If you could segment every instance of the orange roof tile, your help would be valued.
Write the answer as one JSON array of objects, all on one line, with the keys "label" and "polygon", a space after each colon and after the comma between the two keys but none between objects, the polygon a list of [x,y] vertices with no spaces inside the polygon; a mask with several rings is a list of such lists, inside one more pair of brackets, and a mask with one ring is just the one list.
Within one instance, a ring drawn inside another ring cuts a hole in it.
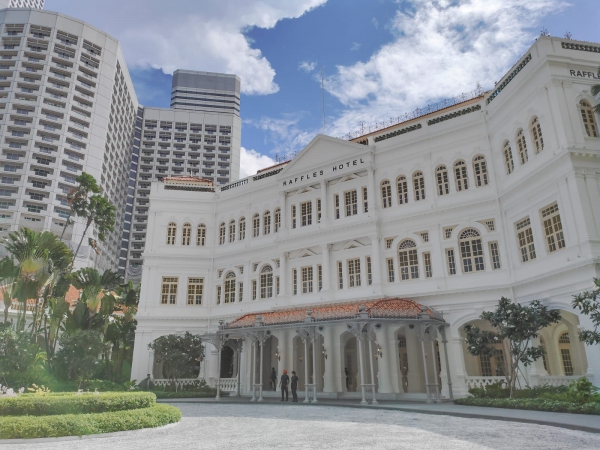
[{"label": "orange roof tile", "polygon": [[261,313],[254,313],[243,315],[225,325],[225,329],[233,329],[253,327],[257,322],[257,317],[261,317],[265,326],[305,323],[309,311],[312,318],[317,322],[334,320],[353,319],[358,317],[360,306],[365,306],[368,317],[373,319],[377,318],[386,319],[418,319],[421,312],[426,312],[431,319],[443,320],[440,314],[431,308],[425,307],[409,299],[394,298],[315,306],[308,306]]}]

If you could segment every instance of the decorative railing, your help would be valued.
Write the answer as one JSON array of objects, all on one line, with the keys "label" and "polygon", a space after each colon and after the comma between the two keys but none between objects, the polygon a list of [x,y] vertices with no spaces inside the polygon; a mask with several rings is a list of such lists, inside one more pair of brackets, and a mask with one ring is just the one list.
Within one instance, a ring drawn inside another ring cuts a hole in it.
[{"label": "decorative railing", "polygon": [[503,376],[465,376],[465,381],[467,389],[476,388],[482,388],[484,387],[500,381],[504,383],[506,382],[506,378]]},{"label": "decorative railing", "polygon": [[[192,379],[179,379],[175,381],[176,390],[180,389],[184,386],[198,384],[201,380],[197,378]],[[153,381],[155,386],[171,386],[174,380],[166,379],[154,379]]]},{"label": "decorative railing", "polygon": [[580,376],[577,375],[573,376],[540,376],[540,384],[547,384],[553,386],[559,386],[568,385],[572,381],[576,380],[580,378]]},{"label": "decorative railing", "polygon": [[219,386],[221,391],[228,392],[237,392],[237,378],[221,378],[219,381]]}]

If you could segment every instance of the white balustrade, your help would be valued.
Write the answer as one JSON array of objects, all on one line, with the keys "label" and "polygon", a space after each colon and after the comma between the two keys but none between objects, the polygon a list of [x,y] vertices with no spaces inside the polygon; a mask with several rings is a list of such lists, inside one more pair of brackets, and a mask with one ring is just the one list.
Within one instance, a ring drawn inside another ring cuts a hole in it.
[{"label": "white balustrade", "polygon": [[504,383],[506,382],[506,378],[503,376],[466,376],[465,381],[468,389],[475,388],[482,388],[489,385],[502,381]]},{"label": "white balustrade", "polygon": [[237,378],[221,378],[219,381],[220,390],[224,392],[237,392]]},{"label": "white balustrade", "polygon": [[570,382],[578,379],[582,376],[576,375],[572,376],[540,376],[540,384],[547,384],[553,386],[558,386],[569,385]]}]

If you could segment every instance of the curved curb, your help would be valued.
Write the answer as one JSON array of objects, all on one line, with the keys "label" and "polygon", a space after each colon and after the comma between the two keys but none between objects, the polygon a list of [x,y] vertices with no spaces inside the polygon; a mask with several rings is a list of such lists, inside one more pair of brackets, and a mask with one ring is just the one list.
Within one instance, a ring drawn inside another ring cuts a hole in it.
[{"label": "curved curb", "polygon": [[[573,430],[600,434],[600,428],[590,427],[583,425],[578,425],[568,424],[537,419],[532,419],[502,416],[495,416],[464,412],[437,411],[408,408],[385,406],[378,406],[354,404],[345,405],[320,402],[316,405],[300,403],[295,406],[302,406],[306,407],[315,406],[319,406],[345,408],[366,409],[394,411],[423,414],[436,415],[441,415],[465,418],[470,418],[511,422],[525,423],[550,426]],[[190,401],[191,399],[170,399],[169,403],[182,403],[227,404],[253,404],[248,402],[227,400],[226,402],[210,401]],[[277,402],[262,403],[262,405],[285,406],[291,406]],[[160,403],[167,403],[166,400]]]},{"label": "curved curb", "polygon": [[158,427],[150,428],[144,428],[140,429],[96,434],[79,436],[69,436],[45,438],[37,438],[27,439],[23,438],[7,439],[0,439],[0,445],[7,444],[23,444],[46,443],[50,443],[68,441],[77,441],[89,439],[95,439],[127,436],[135,434],[139,434],[150,431],[158,431],[179,425],[181,421]]}]

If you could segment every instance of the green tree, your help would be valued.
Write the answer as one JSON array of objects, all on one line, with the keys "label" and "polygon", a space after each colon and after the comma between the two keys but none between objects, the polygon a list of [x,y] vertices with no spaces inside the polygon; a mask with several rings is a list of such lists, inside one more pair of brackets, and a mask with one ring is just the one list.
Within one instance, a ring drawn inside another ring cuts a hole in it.
[{"label": "green tree", "polygon": [[523,306],[506,298],[502,297],[499,302],[496,310],[491,312],[483,312],[480,317],[483,320],[488,321],[495,331],[485,331],[475,326],[469,325],[465,326],[467,349],[474,356],[486,355],[492,357],[496,351],[495,344],[502,344],[507,349],[508,357],[505,361],[504,375],[512,397],[515,389],[518,375],[519,363],[528,366],[545,354],[543,346],[532,346],[532,339],[537,338],[540,330],[560,320],[560,311],[549,309],[536,299],[528,306]]},{"label": "green tree", "polygon": [[199,366],[204,357],[204,351],[200,335],[196,335],[186,332],[183,336],[174,334],[162,336],[154,340],[148,347],[154,351],[155,361],[163,363],[163,371],[173,386],[177,387],[177,381],[182,378],[195,377],[198,375]]},{"label": "green tree", "polygon": [[8,319],[9,311],[11,307],[15,292],[16,283],[19,277],[20,269],[18,265],[15,265],[11,258],[5,257],[0,260],[0,294],[2,297],[4,305],[4,324],[8,323]]},{"label": "green tree", "polygon": [[594,278],[593,290],[584,292],[574,296],[574,299],[572,303],[573,308],[590,317],[594,326],[593,330],[583,330],[578,333],[580,341],[581,341],[588,345],[599,344],[600,340],[600,279]]},{"label": "green tree", "polygon": [[68,266],[72,255],[67,246],[52,233],[47,231],[37,232],[24,228],[8,235],[2,242],[13,261],[19,268],[19,275],[14,280],[11,295],[19,301],[20,305],[17,322],[17,330],[23,330],[25,326],[25,316],[28,299],[35,299],[34,318],[32,329],[32,335],[36,332],[39,324],[40,312],[44,310],[47,299],[51,293],[53,287]]},{"label": "green tree", "polygon": [[37,345],[31,342],[30,338],[26,333],[14,330],[12,327],[4,327],[0,332],[0,384],[11,387],[16,390],[21,387],[27,387],[32,383],[39,383],[44,380],[45,376],[44,363],[46,356]]},{"label": "green tree", "polygon": [[100,241],[104,241],[107,233],[113,230],[115,219],[115,207],[107,199],[100,195],[97,194],[90,197],[82,217],[86,218],[86,225],[80,241],[72,259],[71,265],[73,265],[76,257],[82,244],[84,238],[90,226],[93,224],[95,228]]},{"label": "green tree", "polygon": [[60,339],[60,347],[53,359],[53,366],[58,376],[69,381],[77,381],[81,384],[85,380],[93,379],[102,369],[102,364],[100,358],[104,351],[105,347],[101,334],[96,330],[80,330],[70,334],[64,333]]},{"label": "green tree", "polygon": [[72,274],[72,282],[73,286],[81,291],[79,303],[85,305],[88,309],[88,317],[87,328],[91,328],[93,318],[101,309],[101,302],[105,310],[103,316],[107,317],[115,312],[113,307],[108,306],[115,303],[115,297],[110,293],[122,283],[122,277],[116,273],[108,270],[100,274],[96,269],[90,268],[84,268],[77,271]]},{"label": "green tree", "polygon": [[101,190],[93,176],[84,172],[76,178],[77,185],[69,192],[67,200],[68,200],[70,207],[70,211],[67,220],[60,237],[61,241],[63,239],[66,229],[71,223],[71,217],[85,217],[87,211],[89,206],[89,194],[99,194]]}]

